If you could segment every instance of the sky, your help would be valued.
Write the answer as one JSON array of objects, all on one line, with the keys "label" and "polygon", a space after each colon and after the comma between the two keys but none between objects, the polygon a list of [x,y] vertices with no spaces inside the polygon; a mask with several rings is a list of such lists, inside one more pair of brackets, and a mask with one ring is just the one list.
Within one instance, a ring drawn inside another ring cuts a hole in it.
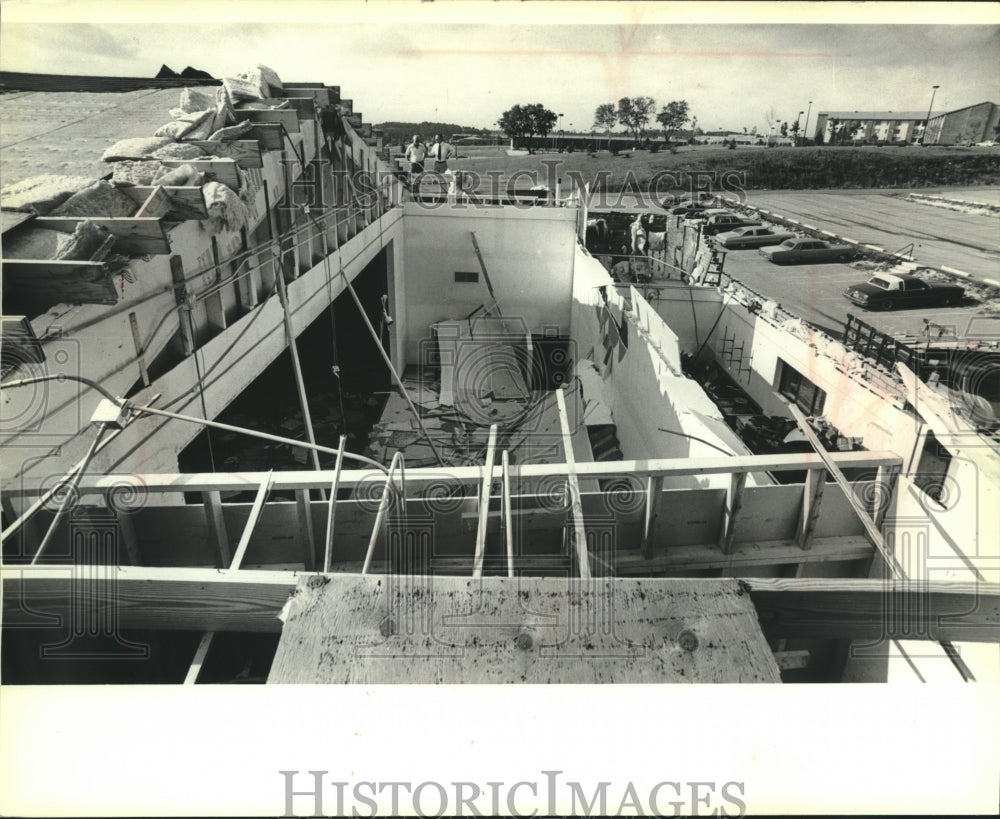
[{"label": "sky", "polygon": [[[557,128],[590,131],[596,106],[625,96],[652,95],[659,105],[683,98],[704,130],[763,128],[771,108],[780,120],[793,121],[811,106],[811,124],[822,110],[926,111],[935,84],[934,111],[950,110],[986,100],[1000,102],[1000,7],[996,4],[697,4],[645,3],[483,3],[474,10],[462,3],[236,2],[102,4],[53,0],[4,0],[0,32],[0,69],[11,71],[153,77],[163,63],[178,71],[189,65],[221,78],[263,62],[287,81],[319,81],[339,86],[367,122],[439,120],[488,129],[514,103],[540,102],[562,116]],[[902,11],[922,24],[885,24]],[[710,21],[687,22],[705,13],[712,6]]]}]

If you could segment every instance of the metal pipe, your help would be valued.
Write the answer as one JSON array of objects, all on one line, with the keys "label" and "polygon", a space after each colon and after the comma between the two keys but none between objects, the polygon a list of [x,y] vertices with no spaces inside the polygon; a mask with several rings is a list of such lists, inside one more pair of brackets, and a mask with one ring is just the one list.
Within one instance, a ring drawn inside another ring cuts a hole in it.
[{"label": "metal pipe", "polygon": [[390,492],[395,490],[392,484],[393,473],[398,463],[402,463],[402,453],[398,450],[393,457],[388,471],[376,517],[362,569],[361,575],[367,574],[371,564],[380,529],[389,503]]},{"label": "metal pipe", "polygon": [[[226,431],[245,434],[250,436],[298,447],[305,448],[328,454],[337,455],[343,451],[319,445],[257,431],[209,420],[197,418],[146,406],[141,406],[132,408],[136,411],[199,424]],[[373,466],[384,473],[388,474],[385,466],[364,456],[344,451],[344,457]]]},{"label": "metal pipe", "polygon": [[51,540],[58,525],[71,503],[79,481],[97,450],[106,429],[106,424],[100,423],[97,434],[80,465],[79,469],[71,475],[69,487],[64,498],[51,522],[47,531],[32,560],[30,565],[35,565]]},{"label": "metal pipe", "polygon": [[401,393],[418,423],[421,431],[440,466],[446,465],[427,430],[401,379],[384,349],[373,326],[370,321],[358,296],[344,270],[340,270],[340,274],[343,278],[347,288],[353,298],[362,318],[374,341],[377,349],[380,353]]},{"label": "metal pipe", "polygon": [[334,528],[336,501],[346,442],[346,435],[341,435],[339,441],[339,451],[336,462],[334,475],[331,486],[328,507],[328,511],[323,568],[324,573],[330,571],[332,555],[332,541]]}]

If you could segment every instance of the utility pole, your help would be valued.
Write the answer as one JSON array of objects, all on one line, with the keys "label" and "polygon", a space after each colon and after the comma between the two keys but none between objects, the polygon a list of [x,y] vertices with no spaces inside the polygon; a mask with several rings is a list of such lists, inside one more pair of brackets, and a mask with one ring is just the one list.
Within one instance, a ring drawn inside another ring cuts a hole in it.
[{"label": "utility pole", "polygon": [[934,101],[937,89],[941,86],[938,85],[932,85],[932,94],[923,131],[921,137],[921,145],[926,144],[927,131],[929,127],[929,122]]}]

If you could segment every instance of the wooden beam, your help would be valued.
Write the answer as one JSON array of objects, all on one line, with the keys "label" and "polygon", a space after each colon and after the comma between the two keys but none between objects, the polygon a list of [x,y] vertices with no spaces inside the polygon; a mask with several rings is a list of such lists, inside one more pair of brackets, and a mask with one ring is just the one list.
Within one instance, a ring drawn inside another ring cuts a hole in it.
[{"label": "wooden beam", "polygon": [[216,545],[217,557],[217,566],[224,569],[230,565],[231,559],[229,540],[226,525],[221,506],[221,493],[217,491],[207,491],[202,493],[202,499],[211,536]]},{"label": "wooden beam", "polygon": [[555,390],[560,423],[568,486],[570,494],[572,510],[572,534],[579,574],[582,579],[590,579],[591,574],[588,548],[583,518],[582,505],[572,445],[572,437],[562,388]]},{"label": "wooden beam", "polygon": [[118,293],[114,286],[113,275],[102,262],[39,260],[11,260],[3,260],[2,269],[3,286],[6,291],[28,294],[49,305],[60,303],[76,303],[114,305],[118,304]]},{"label": "wooden beam", "polygon": [[655,541],[655,525],[660,503],[662,500],[663,476],[650,476],[647,480],[647,488],[642,539],[640,548],[644,558],[650,558],[656,546]]},{"label": "wooden beam", "polygon": [[287,86],[283,87],[283,94],[291,98],[311,96],[316,107],[328,107],[330,104],[330,94],[327,88],[323,87]]},{"label": "wooden beam", "polygon": [[334,472],[328,498],[327,522],[324,545],[324,557],[322,571],[329,572],[331,567],[333,539],[335,529],[336,507],[346,443],[346,435],[341,435],[339,440]]},{"label": "wooden beam", "polygon": [[206,151],[207,156],[211,156],[231,159],[240,167],[245,169],[262,168],[263,162],[260,143],[255,139],[247,140],[233,140],[225,141],[197,140],[190,143]]},{"label": "wooden beam", "polygon": [[298,133],[300,129],[298,113],[293,109],[245,109],[233,111],[238,122],[247,121],[256,124],[266,124],[283,125],[289,133]]},{"label": "wooden beam", "polygon": [[[121,536],[130,565],[137,566],[141,566],[142,564],[135,527],[130,513],[127,512],[117,511],[117,518],[118,530]],[[109,509],[111,505],[109,502]]]},{"label": "wooden beam", "polygon": [[807,473],[803,491],[802,504],[796,537],[796,541],[802,549],[809,549],[813,535],[819,517],[827,473],[825,469],[809,469]]},{"label": "wooden beam", "polygon": [[280,124],[275,123],[255,122],[250,130],[247,134],[248,137],[258,142],[262,151],[273,150],[282,150],[284,143],[284,139]]},{"label": "wooden beam", "polygon": [[723,520],[720,529],[720,538],[719,545],[723,553],[728,555],[732,552],[736,529],[736,524],[742,505],[742,500],[747,476],[746,472],[733,473],[723,508]]},{"label": "wooden beam", "polygon": [[872,516],[874,522],[880,529],[883,523],[897,485],[898,476],[900,472],[900,467],[880,465],[877,470],[874,492],[874,505]]},{"label": "wooden beam", "polygon": [[294,571],[267,572],[256,571],[220,572],[216,569],[174,569],[120,566],[109,582],[106,567],[80,567],[40,566],[5,566],[0,568],[3,590],[3,613],[5,618],[17,614],[21,602],[40,612],[51,613],[67,618],[74,609],[96,610],[102,617],[114,613],[123,629],[159,629],[209,631],[281,632],[281,621],[276,618],[300,576]]},{"label": "wooden beam", "polygon": [[[575,471],[580,479],[609,477],[629,473],[641,478],[652,475],[681,476],[723,474],[737,472],[805,470],[824,466],[825,462],[818,454],[792,454],[695,459],[687,458],[575,463]],[[259,484],[265,472],[234,472],[230,473],[160,473],[143,475],[148,491],[244,491]],[[446,469],[435,467],[407,470],[407,482],[411,485],[421,485],[447,479],[460,483],[476,483],[481,477],[480,467],[471,466]],[[302,488],[325,489],[332,479],[333,470],[282,471],[274,475],[275,491]],[[861,452],[827,453],[833,462],[844,468],[875,468],[881,464],[900,465],[903,461],[894,452]],[[516,480],[566,474],[566,464],[511,464],[511,477]],[[91,475],[82,477],[78,490],[85,493],[98,493],[114,485],[121,478],[116,475]],[[371,470],[343,470],[340,483],[345,489],[371,480]],[[17,485],[4,490],[15,496],[33,493],[33,489]]]},{"label": "wooden beam", "polygon": [[170,253],[170,247],[163,223],[159,218],[139,217],[88,217],[84,218],[64,217],[38,217],[34,223],[36,227],[73,233],[80,222],[89,222],[106,229],[116,237],[114,251],[125,254],[144,255],[150,254],[165,255]]},{"label": "wooden beam", "polygon": [[391,502],[392,495],[394,491],[393,478],[396,469],[403,461],[402,453],[398,450],[394,455],[387,474],[368,545],[364,564],[361,573],[367,574],[373,560],[374,552],[386,513]]},{"label": "wooden beam", "polygon": [[295,491],[298,526],[298,536],[302,543],[303,561],[305,571],[315,571],[315,539],[312,518],[309,505],[308,490],[300,489]]},{"label": "wooden beam", "polygon": [[261,482],[239,542],[233,556],[229,569],[238,570],[241,565],[257,522],[258,521],[267,497],[271,489],[272,481],[270,471],[265,480]]},{"label": "wooden beam", "polygon": [[241,179],[236,162],[231,159],[206,159],[199,160],[160,160],[165,166],[175,168],[185,165],[189,165],[197,171],[202,172],[209,179],[226,185],[235,191],[239,191],[241,187]]},{"label": "wooden beam", "polygon": [[867,512],[854,495],[852,488],[841,470],[825,448],[801,411],[798,407],[782,398],[802,432],[810,442],[843,492],[878,551],[882,556],[890,570],[896,577],[905,577],[905,573],[893,554],[886,549],[881,533]]},{"label": "wooden beam", "polygon": [[486,526],[490,503],[491,495],[497,435],[497,424],[492,424],[490,429],[487,447],[487,451],[479,497],[478,521],[475,546],[473,573],[474,578],[482,578],[483,564],[486,542]]},{"label": "wooden beam", "polygon": [[1000,584],[852,579],[766,579],[750,578],[742,581],[758,611],[761,624],[769,638],[889,639],[1000,643]]}]

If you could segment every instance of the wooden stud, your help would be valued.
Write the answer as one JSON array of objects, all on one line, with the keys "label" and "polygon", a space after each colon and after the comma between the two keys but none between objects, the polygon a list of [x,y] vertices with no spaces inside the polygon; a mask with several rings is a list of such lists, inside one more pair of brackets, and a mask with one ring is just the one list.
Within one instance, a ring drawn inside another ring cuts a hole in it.
[{"label": "wooden stud", "polygon": [[188,685],[195,684],[204,664],[208,651],[212,644],[215,632],[206,632],[202,636],[189,669],[185,677],[183,684]]},{"label": "wooden stud", "polygon": [[261,513],[272,484],[272,473],[268,472],[266,479],[260,485],[238,544],[229,567],[232,570],[238,570],[241,565],[257,522]]},{"label": "wooden stud", "polygon": [[323,572],[329,572],[331,567],[332,554],[337,498],[347,437],[341,434],[339,441],[333,478],[331,483],[329,496],[323,567]]},{"label": "wooden stud", "polygon": [[478,522],[473,567],[473,578],[482,578],[487,533],[486,528],[487,517],[489,510],[491,495],[497,433],[497,425],[495,424],[490,427],[487,450],[479,496]]},{"label": "wooden stud", "polygon": [[311,513],[309,503],[308,490],[300,489],[295,492],[298,523],[298,534],[303,546],[303,563],[306,571],[315,571],[315,540]]},{"label": "wooden stud", "polygon": [[821,506],[827,474],[825,469],[809,469],[806,475],[806,479],[803,489],[802,504],[796,536],[796,543],[804,550],[809,549],[820,513]]},{"label": "wooden stud", "polygon": [[141,204],[140,209],[132,216],[137,217],[159,218],[164,216],[170,211],[172,204],[170,197],[160,186],[155,186],[152,190],[146,200]]},{"label": "wooden stud", "polygon": [[121,536],[130,564],[134,566],[141,566],[142,564],[135,527],[130,513],[118,511],[117,518],[118,530]]},{"label": "wooden stud", "polygon": [[720,533],[719,545],[723,553],[727,555],[732,553],[735,537],[736,525],[742,505],[742,499],[747,477],[747,472],[737,472],[732,475],[723,509],[723,518]]},{"label": "wooden stud", "polygon": [[254,124],[264,124],[283,125],[289,133],[300,133],[299,117],[297,112],[293,109],[242,109],[234,112],[237,122],[248,121]]},{"label": "wooden stud", "polygon": [[217,555],[217,564],[219,568],[225,568],[230,565],[231,559],[229,540],[226,525],[221,506],[221,493],[217,491],[206,491],[201,494],[210,533],[216,545]]},{"label": "wooden stud", "polygon": [[900,467],[880,465],[877,470],[874,492],[874,506],[872,514],[872,518],[875,525],[881,528],[892,498],[896,488]]},{"label": "wooden stud", "polygon": [[144,353],[145,353],[138,325],[138,321],[136,312],[129,312],[129,318],[130,328],[137,360],[140,372],[140,376],[144,387],[148,387],[151,384]]},{"label": "wooden stud", "polygon": [[651,558],[655,547],[655,527],[659,506],[662,499],[663,481],[663,476],[650,476],[647,480],[646,502],[641,547],[641,551],[644,558]]}]

